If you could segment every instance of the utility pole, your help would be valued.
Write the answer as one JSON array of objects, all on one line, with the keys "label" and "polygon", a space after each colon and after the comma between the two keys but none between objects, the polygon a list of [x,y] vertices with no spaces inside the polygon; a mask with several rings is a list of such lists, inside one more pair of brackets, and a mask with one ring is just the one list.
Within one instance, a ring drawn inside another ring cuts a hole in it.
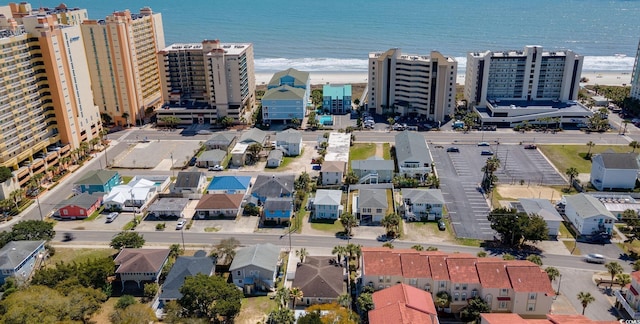
[{"label": "utility pole", "polygon": [[40,216],[40,220],[43,221],[44,219],[39,200],[39,196],[36,195],[36,200]]},{"label": "utility pole", "polygon": [[181,228],[181,236],[182,240],[183,252],[185,249],[184,233],[184,228],[185,227]]}]

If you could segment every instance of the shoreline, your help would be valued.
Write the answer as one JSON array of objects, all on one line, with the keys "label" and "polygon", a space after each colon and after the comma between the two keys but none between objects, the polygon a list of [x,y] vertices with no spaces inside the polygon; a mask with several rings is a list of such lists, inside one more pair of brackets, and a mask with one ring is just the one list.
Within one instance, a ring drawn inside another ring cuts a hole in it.
[{"label": "shoreline", "polygon": [[[368,83],[368,72],[361,72],[353,71],[349,72],[329,71],[311,71],[310,74],[311,84],[315,85],[332,84],[345,84]],[[621,86],[630,85],[631,81],[631,71],[583,71],[580,76],[588,79],[588,81],[580,85],[600,85]],[[255,73],[256,81],[256,86],[266,85],[274,74],[272,73],[261,72]],[[456,82],[459,85],[464,85],[465,81],[465,74],[458,74]]]}]

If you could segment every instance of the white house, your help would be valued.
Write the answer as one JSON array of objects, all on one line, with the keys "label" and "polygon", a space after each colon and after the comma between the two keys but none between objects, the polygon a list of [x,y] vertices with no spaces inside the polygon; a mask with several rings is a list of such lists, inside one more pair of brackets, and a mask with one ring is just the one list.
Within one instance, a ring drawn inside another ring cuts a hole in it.
[{"label": "white house", "polygon": [[287,130],[283,131],[276,134],[276,148],[283,150],[284,154],[287,156],[297,156],[301,154],[302,146],[302,135],[299,131],[292,129]]},{"label": "white house", "polygon": [[283,161],[284,156],[283,151],[279,149],[274,149],[276,150],[271,150],[267,158],[267,159],[266,167],[272,168],[276,168],[280,166]]},{"label": "white house", "polygon": [[403,131],[395,136],[395,149],[399,174],[406,177],[425,180],[429,173],[432,172],[432,157],[423,135],[416,132]]},{"label": "white house", "polygon": [[548,234],[550,237],[554,237],[558,235],[560,226],[563,220],[561,216],[549,200],[543,199],[530,199],[520,198],[518,202],[512,202],[511,204],[512,208],[516,208],[520,212],[524,212],[530,215],[535,214],[541,217],[547,225],[548,230]]},{"label": "white house", "polygon": [[402,198],[403,204],[402,209],[404,217],[407,221],[419,221],[440,219],[442,217],[443,207],[445,202],[442,193],[440,189],[402,189]]},{"label": "white house", "polygon": [[590,235],[604,232],[610,234],[612,234],[614,224],[616,219],[604,206],[596,197],[582,193],[565,197],[565,212],[566,216],[575,227],[580,235]]},{"label": "white house", "polygon": [[270,243],[266,243],[241,248],[237,251],[229,269],[234,284],[243,289],[246,294],[251,294],[257,291],[270,291],[275,290],[275,284],[278,273],[280,258],[280,248]]},{"label": "white house", "polygon": [[632,190],[635,186],[639,171],[638,154],[634,153],[623,153],[606,152],[592,156],[592,163],[590,181],[595,188],[600,191],[615,189],[627,189]]},{"label": "white house", "polygon": [[316,195],[313,201],[314,218],[331,219],[338,219],[341,215],[343,211],[343,206],[341,205],[342,191],[340,190],[330,190],[320,189],[316,191]]},{"label": "white house", "polygon": [[387,183],[392,181],[395,167],[393,160],[385,160],[379,157],[372,157],[365,160],[351,160],[351,169],[359,179],[359,183]]},{"label": "white house", "polygon": [[342,184],[343,179],[346,166],[346,163],[341,161],[325,161],[322,165],[320,172],[321,177],[323,185],[331,185]]},{"label": "white house", "polygon": [[624,290],[615,290],[614,293],[619,304],[619,308],[624,308],[631,318],[635,320],[640,320],[640,271],[635,271],[631,273],[632,280],[628,289]]},{"label": "white house", "polygon": [[364,223],[380,223],[381,221],[388,212],[389,204],[387,200],[387,189],[360,189],[357,196],[354,197],[353,206],[354,206],[353,210],[356,210],[356,215],[359,220]]},{"label": "white house", "polygon": [[115,186],[109,193],[104,196],[103,203],[106,209],[126,211],[143,211],[148,205],[154,199],[158,192],[158,188],[155,183],[146,179],[140,178],[134,181],[130,181],[128,184]]}]

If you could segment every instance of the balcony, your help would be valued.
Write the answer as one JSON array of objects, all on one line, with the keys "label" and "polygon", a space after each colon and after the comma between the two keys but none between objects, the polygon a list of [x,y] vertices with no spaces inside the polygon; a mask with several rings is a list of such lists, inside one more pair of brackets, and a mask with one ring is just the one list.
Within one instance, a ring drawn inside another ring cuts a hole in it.
[{"label": "balcony", "polygon": [[[620,290],[615,290],[614,293],[618,302],[619,302],[632,319],[636,320],[640,319],[640,312],[635,309],[630,305],[622,294]],[[638,292],[631,285],[630,288],[629,292],[635,295],[636,296],[638,296]]]}]

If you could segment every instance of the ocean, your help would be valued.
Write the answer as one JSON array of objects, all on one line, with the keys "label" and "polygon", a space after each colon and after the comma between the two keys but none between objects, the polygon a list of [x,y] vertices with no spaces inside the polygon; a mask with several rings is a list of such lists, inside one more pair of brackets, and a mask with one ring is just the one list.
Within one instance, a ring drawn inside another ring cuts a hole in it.
[{"label": "ocean", "polygon": [[[631,71],[640,38],[640,0],[488,0],[333,0],[315,1],[293,0],[179,0],[66,0],[66,6],[86,8],[91,19],[102,19],[113,11],[128,9],[137,13],[141,7],[150,6],[153,11],[162,13],[166,44],[185,42],[199,42],[205,39],[218,39],[222,42],[250,42],[254,44],[256,72],[272,72],[292,67],[307,71],[325,71],[366,72],[368,53],[398,47],[405,53],[424,55],[435,49],[446,56],[455,56],[459,63],[459,70],[464,73],[467,52],[477,51],[522,49],[526,45],[540,45],[549,50],[570,49],[586,57],[583,71]],[[33,6],[57,6],[61,1],[46,0],[37,3],[31,2]]]}]

